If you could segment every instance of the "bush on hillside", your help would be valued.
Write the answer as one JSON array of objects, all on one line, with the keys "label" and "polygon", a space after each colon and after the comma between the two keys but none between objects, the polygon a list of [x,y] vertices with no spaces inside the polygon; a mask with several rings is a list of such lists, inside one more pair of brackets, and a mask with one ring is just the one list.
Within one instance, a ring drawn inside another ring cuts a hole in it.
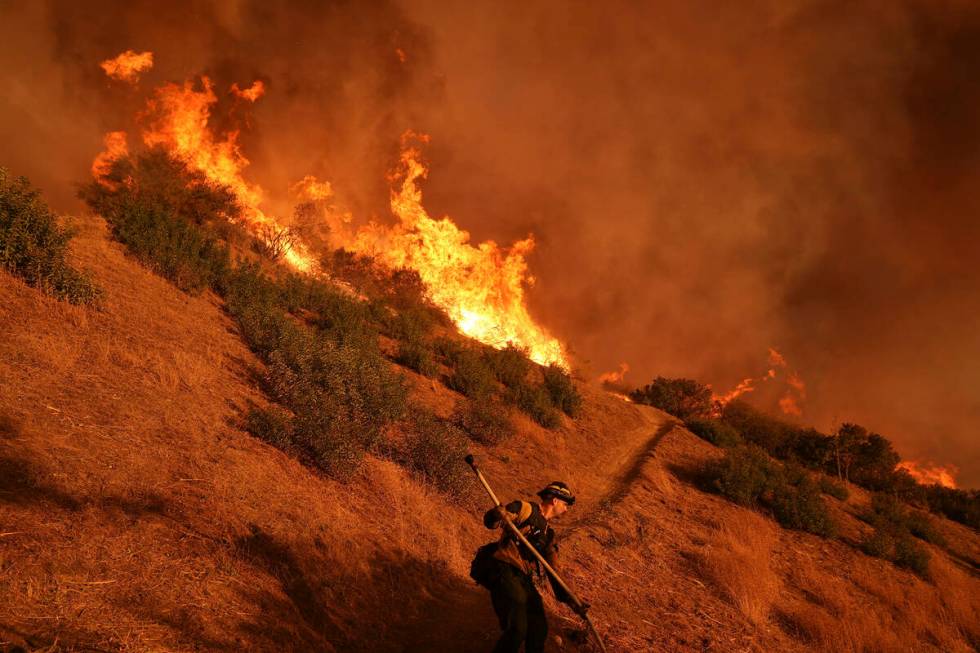
[{"label": "bush on hillside", "polygon": [[460,402],[457,406],[453,416],[453,421],[475,441],[487,446],[493,446],[503,441],[513,430],[513,425],[506,408],[488,399]]},{"label": "bush on hillside", "polygon": [[447,366],[451,368],[455,366],[456,362],[466,349],[457,339],[443,336],[434,339],[432,343],[434,352],[439,355]]},{"label": "bush on hillside", "polygon": [[467,494],[472,485],[469,470],[464,461],[467,454],[465,437],[458,428],[451,423],[440,419],[423,409],[412,410],[412,417],[406,425],[407,434],[403,454],[405,466],[446,494],[453,498],[459,498]]},{"label": "bush on hillside", "polygon": [[744,442],[736,430],[725,422],[715,419],[692,419],[685,422],[685,427],[699,437],[717,446],[726,448],[738,446]]},{"label": "bush on hillside", "polygon": [[395,360],[398,364],[413,370],[426,377],[433,378],[439,374],[439,365],[435,360],[431,348],[425,343],[421,341],[405,341],[399,343],[398,350]]},{"label": "bush on hillside", "polygon": [[819,482],[820,491],[841,501],[845,501],[849,498],[850,493],[845,484],[841,483],[826,475],[822,475]]},{"label": "bush on hillside", "polygon": [[671,379],[663,377],[657,377],[652,383],[642,388],[630,392],[629,396],[634,402],[653,406],[683,420],[710,417],[712,410],[712,394],[709,387],[689,379]]},{"label": "bush on hillside", "polygon": [[292,446],[294,438],[294,430],[291,417],[287,412],[276,406],[265,408],[253,407],[245,416],[245,430],[254,436],[282,450],[287,450]]},{"label": "bush on hillside", "polygon": [[899,566],[907,568],[923,578],[929,578],[929,553],[913,538],[918,537],[939,544],[944,544],[943,540],[928,521],[923,521],[922,516],[914,515],[892,496],[880,493],[873,495],[871,505],[860,517],[874,528],[872,532],[862,543],[862,549],[870,555],[888,560]]},{"label": "bush on hillside", "polygon": [[582,404],[582,397],[575,387],[570,375],[556,364],[552,364],[542,370],[543,387],[547,392],[552,404],[567,415],[574,417],[578,412]]},{"label": "bush on hillside", "polygon": [[57,298],[76,304],[93,303],[101,293],[87,276],[71,267],[67,260],[67,249],[71,236],[70,232],[59,227],[55,216],[26,178],[10,180],[6,169],[0,167],[0,267],[21,278],[27,283]]},{"label": "bush on hillside", "polygon": [[553,429],[560,425],[561,421],[559,411],[555,409],[549,393],[541,386],[524,383],[509,389],[508,397],[520,410],[528,415],[537,423],[546,428]]},{"label": "bush on hillside", "polygon": [[528,358],[527,352],[509,343],[507,347],[500,349],[488,348],[486,353],[488,363],[496,379],[508,388],[512,388],[516,386],[527,382],[527,378],[531,368],[531,364]]},{"label": "bush on hillside", "polygon": [[836,531],[836,525],[831,518],[817,486],[806,471],[799,467],[784,467],[772,459],[762,450],[755,446],[739,446],[727,450],[724,458],[709,467],[709,475],[722,495],[743,506],[761,506],[770,509],[779,523],[785,527],[813,533],[826,537],[832,537]]},{"label": "bush on hillside", "polygon": [[151,150],[134,158],[123,158],[114,162],[103,183],[94,181],[81,188],[80,195],[95,212],[106,218],[115,236],[143,263],[185,291],[194,292],[220,285],[230,270],[228,249],[211,233],[214,225],[238,218],[240,210],[231,191],[210,181],[201,173],[193,171],[161,150]]},{"label": "bush on hillside", "polygon": [[482,399],[490,396],[494,390],[494,380],[492,372],[485,360],[476,348],[467,348],[458,352],[453,363],[453,371],[447,382],[448,387],[472,399]]}]

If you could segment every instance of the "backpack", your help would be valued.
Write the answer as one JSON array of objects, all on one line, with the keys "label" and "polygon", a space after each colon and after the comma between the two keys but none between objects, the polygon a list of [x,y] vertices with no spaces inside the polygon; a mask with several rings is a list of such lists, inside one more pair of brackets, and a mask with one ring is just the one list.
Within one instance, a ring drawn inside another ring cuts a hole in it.
[{"label": "backpack", "polygon": [[489,589],[495,582],[499,576],[499,563],[494,556],[498,548],[498,542],[491,542],[478,548],[475,556],[471,563],[470,570],[470,576],[477,584]]}]

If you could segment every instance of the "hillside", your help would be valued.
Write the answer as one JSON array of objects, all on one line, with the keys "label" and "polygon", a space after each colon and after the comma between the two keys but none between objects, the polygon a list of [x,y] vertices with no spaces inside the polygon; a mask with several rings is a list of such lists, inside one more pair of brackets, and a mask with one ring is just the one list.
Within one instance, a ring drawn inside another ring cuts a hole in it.
[{"label": "hillside", "polygon": [[[453,503],[391,461],[371,457],[348,484],[337,482],[249,435],[241,427],[249,406],[266,404],[254,373],[261,366],[214,294],[188,295],[136,263],[110,235],[101,217],[74,218],[73,260],[104,290],[100,309],[60,303],[0,271],[0,636],[0,650],[64,651],[489,651],[498,631],[488,598],[467,576],[472,551],[491,536],[481,525],[482,496]],[[581,499],[558,526],[567,579],[593,606],[591,613],[610,651],[971,651],[980,646],[980,536],[966,527],[942,520],[950,551],[930,545],[932,582],[860,553],[855,546],[865,525],[855,515],[869,498],[855,488],[846,502],[827,498],[844,527],[838,541],[782,529],[773,521],[705,490],[699,471],[721,451],[692,435],[670,416],[582,384],[583,414],[550,431],[515,413],[516,432],[496,447],[472,446],[499,495],[525,498],[556,477],[569,481]],[[550,601],[553,651],[591,651],[575,616]],[[401,369],[410,380],[414,399],[439,414],[447,414],[460,395],[431,380]]]}]

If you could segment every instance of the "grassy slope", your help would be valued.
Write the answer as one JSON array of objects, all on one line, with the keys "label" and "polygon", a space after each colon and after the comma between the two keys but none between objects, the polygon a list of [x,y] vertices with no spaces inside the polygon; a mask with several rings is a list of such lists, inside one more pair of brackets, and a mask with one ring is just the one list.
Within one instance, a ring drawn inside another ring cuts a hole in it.
[{"label": "grassy slope", "polygon": [[[109,240],[102,220],[85,218],[73,246],[75,258],[106,291],[102,311],[66,306],[0,272],[0,625],[0,641],[66,650],[488,651],[496,628],[486,595],[466,577],[471,551],[488,537],[477,521],[482,504],[451,505],[388,462],[374,461],[347,487],[316,475],[283,454],[243,433],[237,423],[249,402],[262,403],[249,374],[256,363],[212,296],[189,297],[137,265]],[[940,595],[932,585],[838,543],[780,529],[772,522],[698,489],[693,469],[718,451],[687,433],[662,413],[586,389],[584,416],[551,433],[517,415],[518,434],[490,452],[473,446],[502,498],[528,496],[549,480],[567,479],[582,497],[561,529],[569,579],[595,604],[594,619],[609,636],[610,650],[967,650],[966,637],[978,641],[980,583],[962,561],[980,559],[977,533],[944,522],[959,559],[931,547]],[[458,395],[413,375],[416,398],[447,415]],[[551,624],[570,650],[577,650],[575,621],[556,607]],[[840,511],[846,539],[858,537],[863,526],[850,515],[865,498],[858,493]]]}]

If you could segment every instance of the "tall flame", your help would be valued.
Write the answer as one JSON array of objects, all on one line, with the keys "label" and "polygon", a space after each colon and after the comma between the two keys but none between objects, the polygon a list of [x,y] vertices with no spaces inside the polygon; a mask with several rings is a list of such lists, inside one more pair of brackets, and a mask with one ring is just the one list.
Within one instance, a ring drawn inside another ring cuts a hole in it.
[{"label": "tall flame", "polygon": [[922,484],[937,484],[949,488],[955,489],[957,486],[955,480],[955,476],[959,473],[959,469],[954,465],[941,466],[933,463],[923,463],[909,460],[900,462],[896,467],[907,472],[918,482]]},{"label": "tall flame", "polygon": [[[241,172],[250,164],[238,145],[238,130],[231,130],[221,138],[215,138],[208,125],[212,107],[217,101],[210,78],[201,76],[201,90],[196,90],[194,84],[188,81],[181,85],[167,83],[157,89],[154,97],[147,104],[147,114],[152,120],[150,127],[143,132],[144,143],[149,146],[162,146],[193,169],[200,171],[211,181],[227,186],[232,190],[241,205],[246,226],[259,235],[268,228],[279,229],[283,228],[275,218],[266,214],[260,207],[265,194],[261,186],[246,182]],[[299,243],[294,244],[283,253],[286,261],[295,268],[308,272],[316,270],[315,258]],[[258,88],[255,100],[260,96],[263,86],[259,82],[241,93],[248,93]]]},{"label": "tall flame", "polygon": [[418,183],[428,172],[421,159],[420,144],[428,142],[428,136],[407,132],[403,135],[399,169],[390,177],[393,183],[402,182],[391,190],[390,206],[399,223],[391,227],[370,224],[347,236],[342,245],[355,252],[370,255],[388,266],[414,270],[419,274],[430,300],[446,312],[461,332],[486,344],[500,348],[513,344],[526,349],[531,359],[545,365],[553,363],[567,369],[568,363],[561,343],[532,320],[525,303],[525,287],[533,284],[525,257],[534,247],[533,236],[515,243],[507,250],[492,241],[471,245],[469,233],[461,229],[448,217],[433,219],[422,205],[422,193]]},{"label": "tall flame", "polygon": [[148,51],[137,53],[132,50],[127,50],[114,58],[103,61],[100,66],[109,78],[129,83],[136,83],[142,73],[153,67],[153,53]]}]

